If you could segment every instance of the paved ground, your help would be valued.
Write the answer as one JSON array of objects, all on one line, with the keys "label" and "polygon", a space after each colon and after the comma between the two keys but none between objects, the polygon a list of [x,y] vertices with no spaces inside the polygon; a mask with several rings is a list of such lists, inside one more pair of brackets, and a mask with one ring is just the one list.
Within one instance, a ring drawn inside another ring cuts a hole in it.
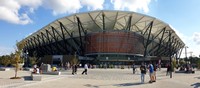
[{"label": "paved ground", "polygon": [[158,71],[157,74],[157,82],[153,83],[148,83],[149,79],[149,75],[147,73],[144,85],[140,83],[140,74],[141,73],[137,72],[133,75],[131,69],[89,69],[88,74],[89,75],[81,75],[82,70],[84,69],[79,69],[77,75],[71,75],[71,71],[64,71],[63,70],[62,75],[42,75],[42,81],[33,81],[29,80],[30,72],[26,71],[19,71],[18,75],[25,78],[26,79],[18,79],[14,80],[9,78],[14,76],[14,72],[13,70],[9,71],[0,71],[0,88],[196,88],[200,87],[200,71],[196,71],[196,73],[194,74],[174,73],[173,74],[173,78],[169,78],[169,76],[166,76],[166,69],[162,69],[162,71]]}]

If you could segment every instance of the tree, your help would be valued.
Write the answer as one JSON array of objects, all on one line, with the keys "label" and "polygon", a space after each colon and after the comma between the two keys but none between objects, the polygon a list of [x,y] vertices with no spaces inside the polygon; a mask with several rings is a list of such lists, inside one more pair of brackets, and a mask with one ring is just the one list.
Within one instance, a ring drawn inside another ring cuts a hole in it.
[{"label": "tree", "polygon": [[14,61],[13,62],[15,66],[15,76],[13,77],[10,78],[12,79],[18,79],[21,77],[17,77],[17,73],[19,68],[19,63],[21,60],[21,54],[25,44],[26,43],[22,41],[20,42],[19,42],[16,44],[17,48],[15,51]]},{"label": "tree", "polygon": [[186,62],[185,63],[184,59],[180,59],[179,62],[180,66],[183,66]]},{"label": "tree", "polygon": [[11,61],[10,56],[6,55],[7,56],[2,56],[0,61],[2,65],[4,65],[5,68],[9,63],[10,65]]},{"label": "tree", "polygon": [[32,66],[34,65],[38,62],[36,60],[38,59],[35,57],[29,57],[31,67]]},{"label": "tree", "polygon": [[198,59],[196,63],[197,63],[197,68],[200,69],[200,59]]},{"label": "tree", "polygon": [[77,55],[73,55],[70,61],[71,66],[72,65],[76,65],[79,64],[79,61],[77,57],[75,56]]},{"label": "tree", "polygon": [[172,71],[174,71],[174,68],[177,67],[176,60],[174,58],[172,61]]}]

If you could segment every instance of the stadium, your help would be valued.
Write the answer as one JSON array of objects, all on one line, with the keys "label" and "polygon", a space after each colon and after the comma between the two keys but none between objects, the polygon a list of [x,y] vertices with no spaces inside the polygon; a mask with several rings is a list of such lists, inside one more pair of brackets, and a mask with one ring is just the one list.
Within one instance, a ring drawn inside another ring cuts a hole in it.
[{"label": "stadium", "polygon": [[143,61],[163,59],[169,60],[169,56],[180,57],[180,53],[185,45],[183,41],[179,37],[170,25],[156,18],[142,14],[134,12],[126,11],[117,11],[101,10],[99,11],[95,11],[80,13],[73,14],[56,20],[47,25],[31,35],[25,38],[21,41],[25,42],[24,53],[31,57],[36,56],[40,62],[51,64],[56,62],[60,62],[64,63],[68,61],[74,55],[76,55],[82,63],[104,64],[105,63],[118,65],[125,64],[129,64],[134,61]]}]

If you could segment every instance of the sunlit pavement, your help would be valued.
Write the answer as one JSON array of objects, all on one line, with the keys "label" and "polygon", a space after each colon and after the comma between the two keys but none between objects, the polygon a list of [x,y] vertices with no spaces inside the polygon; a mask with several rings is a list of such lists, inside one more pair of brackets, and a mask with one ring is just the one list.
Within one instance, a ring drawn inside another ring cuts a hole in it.
[{"label": "sunlit pavement", "polygon": [[14,70],[8,71],[0,71],[0,88],[120,88],[170,88],[196,88],[200,87],[200,71],[196,71],[195,74],[175,73],[173,73],[173,79],[168,76],[166,76],[166,69],[162,68],[161,71],[157,71],[157,81],[154,83],[148,83],[149,79],[149,77],[148,72],[145,77],[145,82],[143,85],[140,81],[140,73],[138,68],[136,72],[137,73],[133,74],[132,73],[132,69],[89,69],[88,71],[88,75],[83,75],[80,73],[84,70],[82,69],[78,69],[78,71],[76,75],[71,75],[71,70],[66,71],[62,71],[61,75],[41,75],[42,77],[42,81],[33,81],[28,78],[29,76],[30,78],[30,72],[26,71],[20,71],[18,72],[18,76],[23,77],[23,79],[9,79],[9,78],[14,76]]}]

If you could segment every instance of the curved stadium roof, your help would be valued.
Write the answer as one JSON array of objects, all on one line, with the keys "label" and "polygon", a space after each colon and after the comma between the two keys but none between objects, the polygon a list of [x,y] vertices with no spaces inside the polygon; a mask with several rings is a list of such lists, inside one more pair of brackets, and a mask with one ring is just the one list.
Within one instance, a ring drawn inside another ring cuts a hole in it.
[{"label": "curved stadium roof", "polygon": [[[148,33],[145,35],[146,29],[147,28],[149,24],[153,22],[152,26],[151,35],[152,36],[156,36],[158,37],[154,40],[156,41],[160,40],[162,36],[163,35],[157,35],[163,30],[170,31],[172,32],[172,36],[182,45],[183,48],[184,44],[183,41],[182,41],[171,27],[166,23],[156,18],[142,14],[137,13],[133,12],[125,11],[113,11],[102,10],[98,11],[94,11],[82,13],[73,14],[56,20],[42,28],[36,32],[22,40],[27,42],[33,38],[42,35],[42,34],[47,36],[47,34],[45,32],[53,33],[52,29],[54,29],[59,33],[55,33],[56,38],[58,38],[58,40],[61,40],[61,36],[60,36],[57,34],[62,32],[60,23],[62,23],[66,29],[67,31],[68,29],[69,33],[73,33],[73,36],[79,36],[78,33],[78,24],[77,17],[79,18],[81,23],[84,30],[87,30],[87,33],[102,31],[105,26],[105,30],[109,31],[114,30],[123,30],[127,28],[127,25],[129,21],[130,18],[131,20],[130,31],[137,32],[140,34],[145,34],[142,36],[148,36],[147,35]],[[70,37],[67,33],[66,31],[65,33],[65,37],[66,39]],[[104,15],[104,19],[105,25],[103,28],[103,16],[101,15]],[[55,41],[52,36],[49,36],[52,41]],[[170,36],[166,33],[163,38]],[[45,40],[46,44],[48,42],[46,38]],[[39,41],[42,41],[40,38]],[[166,41],[164,42],[167,42],[167,38]]]}]

